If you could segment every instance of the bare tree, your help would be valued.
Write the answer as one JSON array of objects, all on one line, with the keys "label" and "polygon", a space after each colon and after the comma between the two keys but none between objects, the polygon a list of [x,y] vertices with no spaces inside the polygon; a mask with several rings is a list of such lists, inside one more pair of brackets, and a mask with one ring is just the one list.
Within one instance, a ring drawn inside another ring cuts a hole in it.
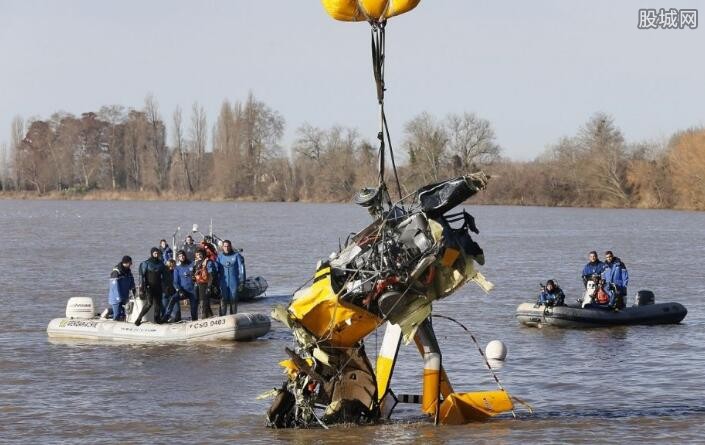
[{"label": "bare tree", "polygon": [[705,128],[694,128],[679,133],[673,137],[669,145],[669,151],[667,156],[669,171],[673,181],[674,189],[678,196],[678,203],[680,207],[701,210],[705,210]]},{"label": "bare tree", "polygon": [[257,99],[250,93],[247,101],[238,116],[238,123],[244,138],[244,149],[245,155],[244,178],[245,193],[253,195],[258,193],[258,185],[262,174],[264,162],[277,155],[281,149],[279,142],[283,134],[285,122],[282,116],[276,111]]},{"label": "bare tree", "polygon": [[112,190],[116,190],[118,183],[119,170],[123,162],[124,152],[124,148],[121,143],[120,125],[125,121],[125,115],[124,106],[116,105],[101,107],[97,115],[108,124],[107,145],[111,186]]},{"label": "bare tree", "polygon": [[597,113],[590,119],[580,131],[578,139],[586,156],[583,166],[589,188],[598,193],[603,199],[610,203],[622,206],[629,206],[630,199],[626,177],[626,149],[623,137],[620,130],[616,126],[612,117],[602,113]]},{"label": "bare tree", "polygon": [[22,163],[20,146],[25,136],[24,129],[24,120],[19,116],[15,116],[12,121],[11,126],[11,135],[10,156],[12,160],[13,174],[15,188],[19,190],[22,182],[21,169]]},{"label": "bare tree", "polygon": [[475,114],[466,112],[462,114],[451,114],[447,116],[445,123],[448,139],[448,153],[451,157],[451,161],[456,174],[468,173],[476,169],[479,164],[487,164],[499,159],[500,147],[495,141],[495,134],[488,120],[480,118]]},{"label": "bare tree", "polygon": [[[214,175],[214,182],[217,188],[227,196],[234,197],[240,195],[241,160],[242,154],[241,152],[239,132],[237,126],[236,116],[232,105],[226,99],[221,106],[220,112],[214,125],[212,142],[213,146],[213,154],[215,158]],[[240,108],[236,103],[235,109]]]},{"label": "bare tree", "polygon": [[183,167],[186,179],[186,183],[189,193],[193,194],[193,188],[189,166],[191,160],[187,160],[184,152],[185,150],[185,146],[182,128],[182,114],[181,109],[178,105],[173,113],[172,119],[173,123],[173,142],[174,148],[178,154]]},{"label": "bare tree", "polygon": [[166,131],[160,115],[158,103],[152,94],[148,94],[145,100],[145,106],[144,110],[150,129],[149,138],[149,146],[153,155],[155,164],[154,167],[158,183],[157,188],[161,190],[165,189],[168,169],[168,148],[166,144]]},{"label": "bare tree", "polygon": [[325,132],[317,127],[314,127],[308,123],[305,123],[297,129],[297,137],[293,146],[294,153],[318,162],[324,149],[325,141]]},{"label": "bare tree", "polygon": [[434,117],[428,113],[424,112],[410,121],[405,126],[405,136],[404,145],[408,153],[412,176],[416,178],[413,182],[418,184],[438,181],[443,176],[441,171],[443,160],[447,150],[448,136],[444,127],[438,123]]},{"label": "bare tree", "polygon": [[204,109],[195,101],[192,106],[190,134],[190,154],[193,156],[192,169],[193,182],[197,190],[201,190],[201,179],[203,175],[203,164],[207,143],[207,117]]},{"label": "bare tree", "polygon": [[7,190],[10,180],[9,182],[8,148],[7,143],[4,142],[0,144],[0,190],[4,191]]}]

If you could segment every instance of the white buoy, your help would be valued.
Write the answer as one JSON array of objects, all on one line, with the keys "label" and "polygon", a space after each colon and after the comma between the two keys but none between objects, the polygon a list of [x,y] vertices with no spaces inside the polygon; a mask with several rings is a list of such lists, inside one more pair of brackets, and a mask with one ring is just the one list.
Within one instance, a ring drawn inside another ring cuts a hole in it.
[{"label": "white buoy", "polygon": [[504,343],[500,340],[492,340],[487,344],[485,352],[487,358],[491,360],[505,360],[507,353],[507,349]]}]

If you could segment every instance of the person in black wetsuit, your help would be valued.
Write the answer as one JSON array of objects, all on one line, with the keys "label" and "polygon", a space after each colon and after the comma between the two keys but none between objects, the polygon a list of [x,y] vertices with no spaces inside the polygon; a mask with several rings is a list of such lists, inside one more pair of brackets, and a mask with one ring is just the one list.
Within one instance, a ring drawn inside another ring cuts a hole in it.
[{"label": "person in black wetsuit", "polygon": [[153,247],[150,252],[150,258],[140,264],[139,272],[140,276],[140,289],[143,296],[147,301],[140,313],[135,321],[135,325],[138,326],[142,323],[142,318],[150,309],[154,305],[153,321],[156,323],[162,323],[162,298],[164,283],[165,266],[161,259],[161,253],[158,247]]}]

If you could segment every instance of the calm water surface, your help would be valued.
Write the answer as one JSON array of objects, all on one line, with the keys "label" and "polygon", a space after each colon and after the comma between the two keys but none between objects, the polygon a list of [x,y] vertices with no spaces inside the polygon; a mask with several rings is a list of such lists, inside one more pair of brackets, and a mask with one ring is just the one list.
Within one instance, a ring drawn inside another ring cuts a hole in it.
[{"label": "calm water surface", "polygon": [[[266,312],[312,274],[316,261],[337,249],[339,239],[368,223],[366,211],[351,205],[217,203],[0,201],[0,227],[4,252],[0,257],[0,443],[113,443],[118,441],[162,443],[548,443],[676,443],[705,441],[705,318],[704,305],[705,213],[662,211],[471,207],[482,234],[477,238],[488,256],[483,272],[497,287],[488,296],[472,284],[434,306],[437,313],[451,315],[470,327],[484,346],[490,339],[503,339],[509,348],[508,360],[498,375],[509,391],[534,405],[533,417],[522,411],[483,423],[454,427],[435,427],[420,419],[416,406],[408,405],[397,411],[398,422],[372,427],[337,427],[330,430],[271,430],[264,427],[264,414],[269,402],[256,400],[256,396],[282,382],[278,364],[292,338],[278,323],[264,339],[247,343],[170,346],[134,346],[97,343],[48,341],[45,330],[49,320],[62,315],[70,296],[92,296],[100,307],[106,304],[107,276],[124,253],[141,262],[160,238],[170,238],[176,226],[207,225],[212,216],[216,231],[244,249],[250,275],[264,275],[271,285],[268,298],[241,307],[245,310]],[[631,294],[642,287],[654,290],[658,301],[679,300],[690,312],[681,326],[633,327],[581,331],[521,328],[512,316],[518,303],[535,297],[539,282],[555,277],[573,300],[580,289],[579,271],[591,249],[611,249],[629,265]],[[457,327],[440,320],[435,323],[450,379],[459,392],[495,388],[469,338]],[[397,392],[419,392],[422,363],[413,346],[403,347],[393,385]],[[382,338],[371,335],[366,344],[371,356]]]}]

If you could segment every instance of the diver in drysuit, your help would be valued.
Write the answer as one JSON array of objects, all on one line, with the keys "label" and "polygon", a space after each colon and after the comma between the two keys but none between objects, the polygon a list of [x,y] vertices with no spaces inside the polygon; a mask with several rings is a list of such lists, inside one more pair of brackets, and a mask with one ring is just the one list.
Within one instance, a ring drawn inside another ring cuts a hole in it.
[{"label": "diver in drysuit", "polygon": [[161,323],[163,284],[164,286],[164,276],[166,268],[160,257],[160,251],[158,247],[153,247],[150,252],[150,258],[140,264],[139,272],[140,274],[140,289],[143,296],[147,301],[140,313],[135,321],[135,325],[138,326],[142,323],[142,318],[150,309],[154,305],[153,321],[156,323]]},{"label": "diver in drysuit", "polygon": [[210,304],[210,300],[213,290],[216,286],[217,268],[213,262],[207,258],[207,254],[205,250],[199,247],[195,253],[195,259],[192,270],[193,281],[195,282],[195,291],[198,311],[197,316],[198,319],[208,318],[213,316]]},{"label": "diver in drysuit", "polygon": [[224,240],[222,246],[223,251],[217,256],[217,262],[219,269],[219,283],[221,292],[220,309],[219,316],[227,315],[228,311],[232,314],[237,314],[238,294],[242,289],[245,278],[244,261],[241,255],[233,250],[231,240]]},{"label": "diver in drysuit", "polygon": [[109,292],[108,299],[113,311],[113,319],[117,321],[121,321],[125,320],[125,310],[124,305],[127,303],[130,291],[134,295],[136,291],[134,278],[131,271],[132,259],[130,256],[123,256],[121,262],[114,267],[111,273],[110,278]]}]

